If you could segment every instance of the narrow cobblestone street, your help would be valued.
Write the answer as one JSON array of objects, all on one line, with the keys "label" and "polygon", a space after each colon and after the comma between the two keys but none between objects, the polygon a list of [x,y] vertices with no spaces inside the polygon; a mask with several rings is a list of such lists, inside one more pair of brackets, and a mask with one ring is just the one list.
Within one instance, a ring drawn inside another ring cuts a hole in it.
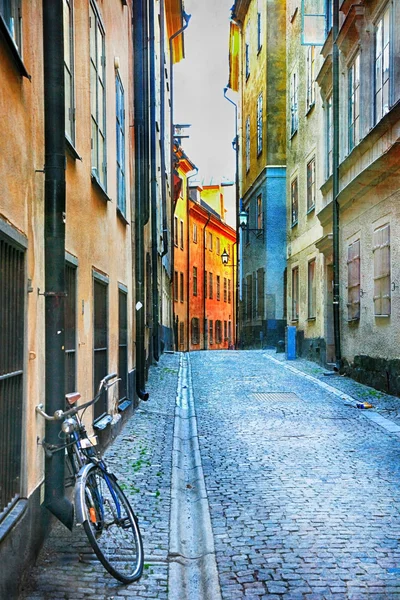
[{"label": "narrow cobblestone street", "polygon": [[[400,444],[396,400],[337,375],[326,376],[324,369],[305,361],[288,361],[271,351],[191,352],[189,358],[199,446],[211,521],[220,588],[214,594],[226,600],[240,599],[379,599],[400,597]],[[174,415],[181,355],[168,353],[151,371],[149,383],[150,401],[142,404],[105,456],[118,475],[138,514],[144,539],[145,557],[144,575],[138,583],[127,586],[119,585],[102,568],[92,554],[80,528],[71,534],[59,525],[55,527],[25,585],[21,600],[64,600],[128,598],[152,598],[175,600],[178,596],[168,583],[170,553],[170,516]],[[378,406],[372,411],[356,409],[356,401],[374,401]],[[188,493],[197,491],[188,483]]]}]

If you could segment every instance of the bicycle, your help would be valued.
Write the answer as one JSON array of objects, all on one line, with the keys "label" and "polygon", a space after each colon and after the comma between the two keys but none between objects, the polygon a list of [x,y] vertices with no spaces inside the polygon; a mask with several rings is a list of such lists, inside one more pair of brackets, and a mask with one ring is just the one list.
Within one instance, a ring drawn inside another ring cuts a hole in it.
[{"label": "bicycle", "polygon": [[42,442],[46,452],[51,453],[65,449],[75,483],[74,500],[77,524],[83,526],[89,542],[98,558],[108,572],[115,578],[124,583],[130,583],[139,579],[143,571],[143,545],[138,520],[127,498],[118,483],[115,475],[109,471],[102,457],[96,452],[97,436],[87,436],[86,429],[78,413],[85,410],[99,399],[101,394],[118,381],[108,383],[118,375],[113,372],[102,379],[96,396],[90,401],[79,406],[74,406],[81,396],[78,392],[65,395],[67,404],[72,407],[65,410],[57,410],[52,416],[45,413],[42,404],[36,405],[36,412],[47,420],[62,420],[61,431],[65,436],[65,443],[55,446]]}]

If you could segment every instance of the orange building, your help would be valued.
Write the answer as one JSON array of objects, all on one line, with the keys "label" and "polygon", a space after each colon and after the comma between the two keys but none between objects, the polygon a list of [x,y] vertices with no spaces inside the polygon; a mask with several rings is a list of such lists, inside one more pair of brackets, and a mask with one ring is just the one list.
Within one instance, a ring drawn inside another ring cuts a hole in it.
[{"label": "orange building", "polygon": [[[176,155],[179,161],[177,171],[182,182],[181,192],[175,206],[174,233],[174,308],[176,348],[181,351],[212,349],[227,349],[235,344],[236,319],[236,266],[234,262],[236,238],[236,231],[225,223],[224,190],[223,185],[203,186],[188,186],[188,176],[196,168],[179,148]],[[222,256],[224,252],[228,264],[223,263]]]}]

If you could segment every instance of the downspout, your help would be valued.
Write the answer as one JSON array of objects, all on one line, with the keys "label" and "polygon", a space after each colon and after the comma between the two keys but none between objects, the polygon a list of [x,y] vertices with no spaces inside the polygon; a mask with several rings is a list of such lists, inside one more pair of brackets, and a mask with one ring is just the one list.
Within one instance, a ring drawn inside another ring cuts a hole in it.
[{"label": "downspout", "polygon": [[154,2],[152,0],[149,5],[150,41],[150,136],[151,134],[150,145],[151,187],[151,225],[152,247],[151,253],[152,257],[152,317],[153,324],[152,337],[153,357],[158,362],[160,355],[159,330],[159,304],[158,281],[158,239],[157,216],[157,179],[156,156],[156,85],[155,58],[155,20]]},{"label": "downspout", "polygon": [[[171,145],[170,160],[170,167],[171,171],[170,176],[170,185],[172,206],[171,207],[171,219],[170,228],[172,239],[174,239],[174,183],[173,185],[174,177],[174,92],[173,69],[173,40],[184,32],[188,26],[191,16],[183,12],[183,18],[185,22],[184,26],[173,34],[169,39],[170,65],[169,64],[170,80],[170,140]],[[174,280],[174,244],[171,242],[171,286]],[[175,325],[174,303],[172,301],[172,319],[173,325]],[[176,345],[176,340],[173,340],[173,345]],[[173,327],[173,333],[174,331],[174,326]]]},{"label": "downspout", "polygon": [[149,395],[145,391],[145,302],[144,239],[145,206],[146,198],[146,189],[148,185],[146,157],[146,132],[148,132],[148,126],[146,122],[146,109],[145,104],[147,95],[146,90],[148,83],[146,68],[147,30],[146,0],[137,0],[133,2],[132,17],[134,48],[133,64],[134,68],[134,110],[135,132],[135,246],[135,280],[136,312],[136,366],[137,372],[136,383],[137,393],[140,399],[147,400]]},{"label": "downspout", "polygon": [[211,218],[211,213],[209,213],[207,221],[204,226],[203,231],[203,350],[206,350],[206,326],[207,322],[206,305],[205,280],[206,282],[206,229],[208,225]]},{"label": "downspout", "polygon": [[[63,5],[61,1],[43,0],[43,35],[44,91],[45,181],[44,195],[45,251],[45,388],[46,412],[52,414],[63,406],[65,391],[65,353],[64,346],[65,334],[64,311],[65,283],[65,221],[66,199],[65,174],[66,163],[65,150],[64,56],[63,29]],[[72,531],[73,523],[73,507],[70,501],[65,497],[64,472],[65,457],[63,452],[56,452],[45,457],[45,507]],[[59,446],[60,422],[46,421],[45,438],[48,445]]]},{"label": "downspout", "polygon": [[340,328],[340,291],[339,232],[339,216],[340,209],[338,201],[339,187],[339,51],[337,41],[339,30],[339,0],[333,0],[333,45],[332,68],[333,83],[332,104],[333,130],[333,150],[332,154],[333,172],[333,320],[336,362],[336,366],[339,370],[342,365]]},{"label": "downspout", "polygon": [[198,174],[198,169],[196,166],[194,169],[195,172],[191,175],[187,177],[187,207],[186,205],[187,211],[187,276],[186,280],[187,296],[187,330],[186,334],[187,340],[187,351],[191,350],[190,349],[190,336],[189,332],[190,328],[190,284],[189,280],[190,276],[190,216],[190,210],[189,179],[190,179]]}]

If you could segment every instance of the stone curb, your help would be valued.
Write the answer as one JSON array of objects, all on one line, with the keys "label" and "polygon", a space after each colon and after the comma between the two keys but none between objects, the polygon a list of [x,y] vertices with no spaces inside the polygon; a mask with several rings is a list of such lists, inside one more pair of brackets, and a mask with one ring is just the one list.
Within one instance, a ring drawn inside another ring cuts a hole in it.
[{"label": "stone curb", "polygon": [[[356,407],[357,401],[351,396],[326,383],[325,383],[314,377],[295,368],[294,366],[286,364],[264,353],[264,355],[267,359],[300,376],[311,381],[323,389]],[[381,427],[388,432],[400,437],[400,426],[393,421],[369,409],[361,412],[367,418]]]},{"label": "stone curb", "polygon": [[214,541],[207,495],[202,467],[198,438],[192,386],[189,355],[181,355],[178,382],[175,415],[172,466],[170,539],[169,560],[169,600],[221,600],[221,594],[215,555]]}]

